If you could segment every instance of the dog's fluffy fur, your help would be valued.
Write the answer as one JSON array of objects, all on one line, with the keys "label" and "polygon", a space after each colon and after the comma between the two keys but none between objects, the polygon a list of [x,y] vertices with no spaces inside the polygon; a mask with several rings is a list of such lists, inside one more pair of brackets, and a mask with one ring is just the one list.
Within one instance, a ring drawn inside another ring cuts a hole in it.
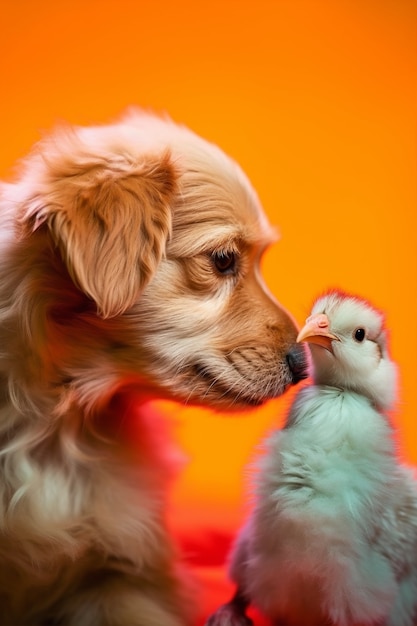
[{"label": "dog's fluffy fur", "polygon": [[87,626],[99,625],[178,626],[189,623],[188,605],[164,523],[164,496],[172,468],[156,422],[145,406],[153,398],[168,398],[226,409],[241,409],[261,404],[304,375],[303,355],[294,346],[296,328],[290,316],[274,301],[260,280],[259,259],[273,235],[255,194],[241,169],[217,148],[169,120],[134,110],[112,126],[60,129],[40,143],[24,163],[17,182],[1,186],[0,205],[0,624]]}]

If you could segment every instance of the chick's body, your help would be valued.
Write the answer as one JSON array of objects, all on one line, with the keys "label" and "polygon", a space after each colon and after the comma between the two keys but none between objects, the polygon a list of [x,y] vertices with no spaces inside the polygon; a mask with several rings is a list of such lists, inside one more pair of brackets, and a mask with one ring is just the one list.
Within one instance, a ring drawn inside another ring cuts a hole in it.
[{"label": "chick's body", "polygon": [[[301,626],[338,625],[413,626],[417,617],[417,485],[413,472],[398,462],[391,426],[385,412],[395,399],[395,367],[388,354],[382,316],[365,302],[338,292],[329,294],[317,302],[300,339],[311,342],[313,383],[299,392],[288,414],[285,427],[270,437],[260,463],[256,486],[256,499],[253,512],[239,535],[231,556],[230,576],[237,584],[239,598],[256,605],[275,622]],[[211,626],[238,626],[251,622],[242,615],[235,619],[231,601],[216,614],[207,623]]]},{"label": "chick's body", "polygon": [[267,443],[267,453],[262,462],[257,492],[257,504],[252,516],[237,542],[231,568],[232,577],[247,596],[266,614],[273,618],[284,617],[291,624],[302,625],[331,623],[340,625],[369,624],[411,625],[417,594],[417,495],[413,476],[396,464],[389,425],[365,398],[353,392],[322,385],[305,388],[299,394],[283,431],[275,433]]}]

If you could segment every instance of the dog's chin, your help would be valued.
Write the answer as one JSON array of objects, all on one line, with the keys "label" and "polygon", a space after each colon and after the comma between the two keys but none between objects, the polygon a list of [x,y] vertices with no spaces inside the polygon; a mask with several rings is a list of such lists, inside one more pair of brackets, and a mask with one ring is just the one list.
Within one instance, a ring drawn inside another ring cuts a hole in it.
[{"label": "dog's chin", "polygon": [[257,380],[246,379],[242,385],[242,380],[235,380],[231,377],[218,375],[205,364],[198,362],[193,367],[194,380],[193,391],[187,397],[187,402],[204,406],[231,411],[245,410],[262,406],[268,401],[283,394],[294,382],[289,371],[282,372],[280,376],[258,376]]}]

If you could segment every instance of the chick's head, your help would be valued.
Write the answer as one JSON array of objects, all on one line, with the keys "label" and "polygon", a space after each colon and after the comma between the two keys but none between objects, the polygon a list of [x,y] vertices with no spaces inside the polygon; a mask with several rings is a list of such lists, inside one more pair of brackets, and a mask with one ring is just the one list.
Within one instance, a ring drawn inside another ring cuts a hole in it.
[{"label": "chick's head", "polygon": [[323,384],[351,390],[366,396],[379,408],[386,409],[391,408],[396,396],[396,367],[389,355],[387,333],[383,314],[365,300],[337,291],[332,291],[316,300],[310,315],[296,340],[309,342],[313,367],[312,376],[316,384]]}]

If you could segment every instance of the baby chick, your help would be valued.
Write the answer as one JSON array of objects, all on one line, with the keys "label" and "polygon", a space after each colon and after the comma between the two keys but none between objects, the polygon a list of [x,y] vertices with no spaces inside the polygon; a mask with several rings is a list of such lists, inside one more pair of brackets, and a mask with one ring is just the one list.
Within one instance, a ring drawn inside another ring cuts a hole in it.
[{"label": "baby chick", "polygon": [[231,555],[230,574],[237,587],[236,596],[208,619],[207,626],[249,626],[252,622],[244,612],[251,602],[276,623],[298,626],[338,625],[412,626],[417,618],[417,483],[414,474],[397,460],[392,428],[386,414],[396,399],[396,368],[389,355],[383,316],[366,301],[334,290],[318,299],[297,340],[310,343],[313,383],[299,392],[288,414],[285,426],[266,441],[266,452],[260,462],[254,510],[239,535]]}]

